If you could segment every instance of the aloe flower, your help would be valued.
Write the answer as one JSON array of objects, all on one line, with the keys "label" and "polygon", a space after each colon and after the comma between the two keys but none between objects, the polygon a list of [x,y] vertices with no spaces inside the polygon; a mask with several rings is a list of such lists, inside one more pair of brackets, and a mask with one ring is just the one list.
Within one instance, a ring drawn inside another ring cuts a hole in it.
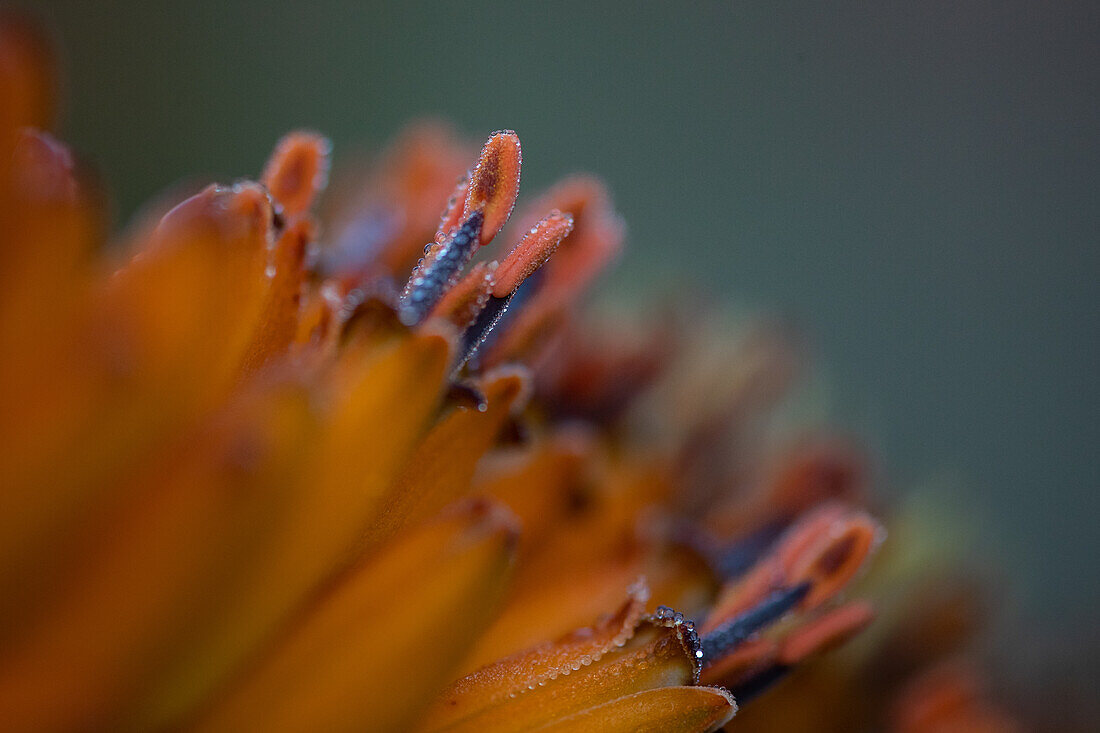
[{"label": "aloe flower", "polygon": [[[792,677],[874,622],[874,604],[849,591],[886,533],[870,512],[859,450],[830,437],[768,444],[764,425],[797,370],[792,344],[767,326],[735,341],[672,319],[606,323],[584,316],[584,295],[621,250],[625,229],[602,183],[591,177],[570,178],[511,214],[520,192],[521,141],[511,130],[491,134],[477,155],[442,126],[417,126],[319,215],[332,149],[324,136],[299,130],[279,141],[258,179],[211,185],[176,204],[157,207],[109,247],[96,187],[69,149],[50,135],[53,63],[28,26],[7,18],[0,27],[0,425],[0,720],[7,731],[146,730],[713,731],[729,722],[740,705],[768,714],[768,693],[817,695]],[[925,710],[898,702],[898,731],[985,710],[978,702]],[[903,694],[939,701],[956,678],[932,677]],[[715,344],[721,345],[717,380],[702,373]],[[1011,726],[991,708],[982,721]]]}]

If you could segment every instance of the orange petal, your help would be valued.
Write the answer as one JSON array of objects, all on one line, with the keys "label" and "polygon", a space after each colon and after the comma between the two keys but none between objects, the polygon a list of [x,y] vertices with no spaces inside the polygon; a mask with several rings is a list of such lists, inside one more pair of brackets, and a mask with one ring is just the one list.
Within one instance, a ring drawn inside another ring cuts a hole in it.
[{"label": "orange petal", "polygon": [[472,173],[464,207],[462,219],[468,219],[473,212],[481,211],[484,216],[480,234],[480,243],[484,245],[493,239],[509,218],[518,195],[522,157],[519,137],[509,129],[491,134],[484,146],[477,164]]},{"label": "orange petal", "polygon": [[[119,326],[131,334],[147,378],[168,370],[185,370],[192,381],[196,371],[233,381],[261,316],[268,280],[266,273],[273,242],[273,209],[267,193],[256,183],[240,183],[231,187],[211,186],[177,206],[161,220],[147,249],[113,278],[108,296]],[[202,359],[202,369],[197,368],[196,359]]]},{"label": "orange petal", "polygon": [[501,600],[516,539],[516,526],[507,511],[486,502],[475,502],[388,545],[378,556],[349,571],[331,591],[321,598],[247,678],[196,727],[200,731],[282,730],[406,730],[448,678],[451,669],[461,658]]},{"label": "orange petal", "polygon": [[304,302],[302,306],[294,339],[294,348],[296,352],[317,354],[327,357],[335,352],[343,319],[341,314],[342,300],[335,291],[335,285],[329,281],[319,287],[306,283],[303,294]]},{"label": "orange petal", "polygon": [[48,451],[47,461],[54,462],[57,451],[29,445],[37,439],[50,440],[40,433],[63,431],[62,426],[70,424],[87,397],[88,384],[75,384],[86,378],[89,366],[82,337],[87,321],[91,255],[99,245],[100,229],[99,215],[87,185],[80,176],[70,150],[50,136],[32,129],[21,130],[14,149],[0,167],[0,218],[4,223],[0,238],[0,352],[10,356],[0,362],[0,404],[4,404],[4,419],[0,421],[0,440],[11,457],[5,466],[5,477],[10,480],[21,473],[15,464],[32,461],[32,453]]},{"label": "orange petal", "polygon": [[[192,427],[196,419],[222,402],[238,379],[246,345],[260,318],[272,212],[265,192],[253,183],[229,189],[211,188],[179,207],[151,246],[119,273],[99,292],[69,303],[81,311],[76,323],[58,317],[71,351],[52,353],[48,359],[69,358],[40,372],[51,379],[50,398],[38,405],[42,415],[51,416],[52,398],[65,397],[57,443],[21,453],[14,466],[15,487],[0,492],[8,503],[0,514],[18,519],[14,533],[3,532],[2,566],[6,572],[18,566],[7,557],[9,547],[25,562],[64,552],[69,527],[85,510],[104,511],[128,485],[124,478],[145,450]],[[57,207],[43,213],[41,233],[53,236],[42,241],[64,245],[66,229],[75,235],[81,228]],[[49,340],[34,338],[22,343],[37,343],[50,354]],[[68,293],[54,295],[55,300],[65,303]],[[59,266],[57,287],[67,268]]]},{"label": "orange petal", "polygon": [[308,218],[301,218],[289,225],[281,234],[275,248],[270,282],[262,319],[245,359],[245,371],[253,371],[272,359],[285,353],[291,344],[298,329],[302,295],[306,277],[305,260],[308,247],[316,235],[316,225]]},{"label": "orange petal", "polygon": [[573,216],[554,210],[530,229],[502,262],[497,272],[497,281],[492,294],[499,298],[506,297],[514,292],[526,278],[543,265],[562,241],[573,229]]},{"label": "orange petal", "polygon": [[292,220],[307,212],[327,183],[331,148],[329,140],[316,133],[298,130],[287,135],[280,140],[264,170],[261,181],[281,205],[285,216]]},{"label": "orange petal", "polygon": [[368,541],[375,542],[402,527],[429,517],[468,491],[478,462],[495,442],[514,405],[526,391],[527,376],[519,370],[503,370],[486,376],[481,385],[485,397],[484,410],[479,408],[457,407],[433,428],[406,463],[393,492],[387,499],[381,523],[371,531]]},{"label": "orange petal", "polygon": [[593,437],[583,430],[566,428],[519,457],[509,456],[506,465],[489,466],[490,475],[483,475],[475,487],[476,491],[491,495],[506,504],[517,514],[523,525],[522,551],[529,553],[569,511],[581,490],[586,464],[594,449]]},{"label": "orange petal", "polygon": [[642,618],[649,593],[643,584],[637,584],[631,588],[627,599],[614,614],[602,618],[595,626],[579,629],[551,642],[546,642],[478,669],[449,687],[441,696],[425,723],[426,728],[441,728],[493,705],[501,703],[533,686],[541,685],[597,661],[607,653],[624,645],[634,634]]},{"label": "orange petal", "polygon": [[448,342],[439,335],[410,335],[374,348],[334,378],[330,409],[315,437],[318,445],[311,464],[310,481],[298,495],[292,508],[273,531],[262,557],[250,576],[237,584],[214,625],[157,679],[157,684],[145,693],[146,706],[154,716],[140,727],[158,729],[170,727],[274,634],[275,630],[312,594],[357,555],[399,467],[415,445],[437,405],[449,356]]},{"label": "orange petal", "polygon": [[726,690],[719,688],[678,686],[645,691],[626,696],[572,715],[537,729],[538,733],[636,733],[640,731],[650,731],[664,733],[708,733],[716,730],[732,719],[737,709],[734,699]]},{"label": "orange petal", "polygon": [[306,396],[301,389],[280,388],[234,410],[148,467],[134,482],[133,499],[102,525],[82,528],[89,536],[65,583],[60,583],[57,604],[41,612],[0,663],[0,715],[8,729],[58,730],[107,727],[116,720],[125,700],[137,699],[148,678],[200,636],[205,624],[220,613],[219,602],[255,559],[259,547],[279,517],[288,511],[312,428]]},{"label": "orange petal", "polygon": [[[698,675],[698,639],[686,624],[676,622],[669,618],[648,617],[624,645],[609,650],[597,660],[581,658],[572,665],[568,674],[563,673],[540,684],[533,682],[511,692],[507,698],[482,706],[475,701],[459,707],[467,713],[459,719],[434,720],[424,727],[425,731],[492,731],[499,733],[529,730],[630,694],[647,690],[694,683]],[[475,688],[466,694],[477,694]]]},{"label": "orange petal", "polygon": [[503,657],[560,636],[587,623],[621,601],[623,589],[635,586],[639,577],[639,564],[632,561],[601,562],[592,568],[567,564],[559,577],[549,578],[543,583],[516,590],[498,618],[472,651],[463,666],[463,671],[472,671]]}]

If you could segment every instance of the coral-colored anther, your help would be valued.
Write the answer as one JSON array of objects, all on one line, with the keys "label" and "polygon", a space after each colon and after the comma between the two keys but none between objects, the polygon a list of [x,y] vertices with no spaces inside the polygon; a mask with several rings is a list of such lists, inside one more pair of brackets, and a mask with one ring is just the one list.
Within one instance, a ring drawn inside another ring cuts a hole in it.
[{"label": "coral-colored anther", "polygon": [[498,269],[493,294],[496,298],[506,297],[515,291],[523,281],[545,263],[561,242],[573,230],[573,216],[554,210],[529,230],[503,261]]},{"label": "coral-colored anther", "polygon": [[814,608],[838,593],[854,576],[874,549],[883,531],[880,525],[865,513],[854,513],[833,527],[791,566],[791,582],[808,582],[812,588],[801,604],[804,609]]},{"label": "coral-colored anther", "polygon": [[825,536],[845,518],[851,510],[845,505],[835,502],[830,502],[820,506],[805,515],[786,531],[775,551],[775,557],[780,567],[789,575],[793,566],[805,553]]},{"label": "coral-colored anther", "polygon": [[597,179],[587,176],[576,176],[563,181],[543,195],[523,217],[520,224],[528,228],[533,225],[539,213],[548,209],[556,209],[574,216],[574,229],[567,244],[561,248],[547,268],[543,290],[546,298],[563,302],[586,289],[589,284],[619,253],[624,235],[624,225],[613,211],[605,186]]},{"label": "coral-colored anther", "polygon": [[799,627],[782,640],[778,656],[780,662],[789,666],[796,664],[811,656],[836,648],[864,629],[873,621],[875,614],[873,607],[866,601],[856,601],[831,610]]},{"label": "coral-colored anther", "polygon": [[506,223],[512,212],[519,190],[522,155],[519,138],[513,131],[503,130],[492,134],[484,145],[478,162],[471,175],[461,219],[466,221],[475,211],[481,211],[484,217],[480,235],[480,245],[488,243]]},{"label": "coral-colored anther", "polygon": [[316,133],[305,131],[298,131],[287,134],[280,140],[264,169],[261,181],[281,205],[286,216],[295,217],[307,212],[317,196],[327,185],[331,144],[328,139]]},{"label": "coral-colored anther", "polygon": [[444,318],[461,330],[472,324],[488,301],[495,282],[496,262],[477,264],[445,294],[430,314],[431,318],[439,317]]}]

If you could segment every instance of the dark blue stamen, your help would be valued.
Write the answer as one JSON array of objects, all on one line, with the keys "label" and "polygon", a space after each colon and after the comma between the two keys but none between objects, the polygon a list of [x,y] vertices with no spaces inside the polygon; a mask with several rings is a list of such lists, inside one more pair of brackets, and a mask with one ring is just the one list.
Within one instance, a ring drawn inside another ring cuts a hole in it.
[{"label": "dark blue stamen", "polygon": [[703,636],[702,640],[703,662],[706,666],[729,653],[757,632],[782,617],[803,599],[810,589],[810,583],[802,583],[795,586],[777,591],[749,610]]},{"label": "dark blue stamen", "polygon": [[786,526],[784,522],[771,522],[713,553],[712,561],[715,571],[725,580],[734,580],[743,575],[763,557],[783,532]]},{"label": "dark blue stamen", "polygon": [[456,366],[456,371],[462,367],[478,350],[504,314],[514,297],[514,294],[504,297],[491,296],[488,301],[475,320],[463,333],[460,348],[460,357]]},{"label": "dark blue stamen", "polygon": [[730,690],[731,693],[741,706],[771,688],[777,683],[785,678],[792,671],[790,666],[778,664],[766,668]]},{"label": "dark blue stamen", "polygon": [[480,234],[483,220],[483,213],[475,210],[451,236],[439,245],[434,257],[416,269],[407,285],[399,306],[398,313],[401,322],[407,326],[415,325],[421,322],[454,283],[463,268],[471,258]]}]

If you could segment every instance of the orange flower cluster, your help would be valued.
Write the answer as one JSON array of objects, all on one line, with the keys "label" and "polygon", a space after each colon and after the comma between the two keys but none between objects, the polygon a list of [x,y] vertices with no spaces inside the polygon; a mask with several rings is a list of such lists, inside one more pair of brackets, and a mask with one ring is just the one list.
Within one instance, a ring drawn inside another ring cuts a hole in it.
[{"label": "orange flower cluster", "polygon": [[[859,457],[833,440],[797,445],[764,472],[758,432],[793,373],[789,345],[771,329],[752,335],[722,360],[717,383],[681,365],[701,365],[708,337],[693,343],[677,323],[638,334],[623,326],[594,333],[578,316],[583,293],[620,250],[624,229],[601,183],[589,178],[568,179],[510,219],[520,189],[521,149],[515,132],[493,133],[476,160],[441,127],[416,127],[322,220],[313,209],[328,180],[330,145],[316,133],[294,132],[281,141],[258,180],[211,186],[138,224],[116,249],[105,248],[97,193],[67,148],[45,132],[52,115],[52,63],[33,31],[8,19],[0,28],[0,441],[0,719],[5,730],[712,731],[727,723],[741,705],[864,629],[875,615],[868,601],[842,599],[885,533],[866,511]],[[987,710],[977,695],[951,697],[939,677],[897,716],[899,731],[922,730],[921,720],[959,726]],[[1010,726],[991,712],[982,718],[990,731]],[[477,259],[500,239],[513,245]]]}]

